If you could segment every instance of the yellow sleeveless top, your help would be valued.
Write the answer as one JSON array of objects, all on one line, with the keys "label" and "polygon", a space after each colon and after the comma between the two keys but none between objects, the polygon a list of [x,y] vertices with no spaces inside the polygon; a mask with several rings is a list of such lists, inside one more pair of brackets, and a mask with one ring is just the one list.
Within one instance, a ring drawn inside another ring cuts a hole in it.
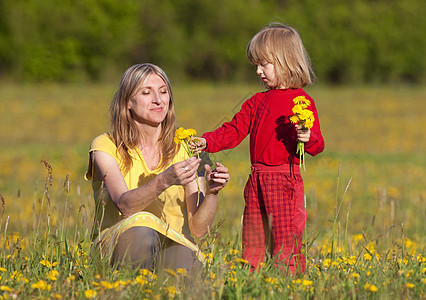
[{"label": "yellow sleeveless top", "polygon": [[[123,176],[129,190],[131,190],[143,185],[151,180],[157,175],[169,167],[150,170],[145,161],[139,148],[131,150],[131,154],[133,161],[133,165],[126,175],[124,174],[122,161],[115,145],[108,134],[106,133],[95,138],[91,145],[89,153],[89,166],[85,176],[86,180],[92,180],[92,184],[96,206],[95,215],[94,229],[93,233],[95,237],[105,229],[114,225],[123,220],[122,215],[112,202],[105,187],[102,185],[102,181],[96,180],[93,175],[94,170],[93,151],[101,151],[110,155],[116,160],[122,171]],[[184,190],[182,186],[175,185],[168,188],[155,199],[144,211],[150,213],[158,218],[176,233],[184,235],[188,239],[192,241],[192,239],[187,221],[187,211]],[[181,146],[180,150],[174,158],[170,165],[179,162],[188,158],[188,155]]]}]

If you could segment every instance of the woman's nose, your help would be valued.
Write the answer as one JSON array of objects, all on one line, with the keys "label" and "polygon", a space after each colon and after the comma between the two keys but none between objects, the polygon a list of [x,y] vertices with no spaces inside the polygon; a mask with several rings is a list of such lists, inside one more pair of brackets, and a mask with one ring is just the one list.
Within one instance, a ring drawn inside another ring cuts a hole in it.
[{"label": "woman's nose", "polygon": [[158,104],[162,103],[161,102],[161,95],[158,93],[154,93],[154,96],[152,102]]}]

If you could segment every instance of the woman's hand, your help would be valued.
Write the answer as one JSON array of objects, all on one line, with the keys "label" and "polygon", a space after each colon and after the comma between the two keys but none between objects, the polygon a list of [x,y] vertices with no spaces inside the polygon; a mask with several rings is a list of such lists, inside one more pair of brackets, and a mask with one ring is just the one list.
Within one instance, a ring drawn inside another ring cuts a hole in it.
[{"label": "woman's hand", "polygon": [[198,153],[204,150],[207,146],[207,144],[206,139],[205,139],[201,137],[192,137],[190,140],[189,144],[191,148],[194,153]]},{"label": "woman's hand", "polygon": [[308,142],[310,138],[310,129],[308,128],[303,128],[303,127],[299,125],[295,125],[297,136],[298,141],[304,142]]},{"label": "woman's hand", "polygon": [[199,166],[201,159],[194,157],[185,160],[174,164],[165,170],[162,174],[163,179],[167,186],[178,185],[185,185],[195,180],[197,174],[197,170]]},{"label": "woman's hand", "polygon": [[228,172],[228,168],[227,168],[222,164],[218,162],[216,163],[217,167],[213,171],[209,165],[205,165],[206,173],[206,195],[213,194],[217,194],[221,189],[225,187],[230,178],[230,176]]}]

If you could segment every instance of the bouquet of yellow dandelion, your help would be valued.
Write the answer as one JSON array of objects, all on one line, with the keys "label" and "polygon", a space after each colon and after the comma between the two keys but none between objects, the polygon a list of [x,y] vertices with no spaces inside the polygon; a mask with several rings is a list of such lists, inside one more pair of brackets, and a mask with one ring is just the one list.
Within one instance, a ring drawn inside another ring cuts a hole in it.
[{"label": "bouquet of yellow dandelion", "polygon": [[[193,138],[196,134],[196,130],[189,128],[190,129],[185,129],[181,127],[176,130],[174,140],[177,145],[182,145],[189,156],[190,157],[197,155],[198,158],[198,154],[194,153],[190,145],[191,137],[193,141],[195,139]],[[198,179],[198,173],[196,176],[196,181],[198,189],[198,192],[197,207],[199,203],[199,195],[200,191]]]},{"label": "bouquet of yellow dandelion", "polygon": [[189,128],[190,129],[185,129],[181,127],[176,130],[174,140],[177,145],[181,144],[184,148],[188,155],[191,157],[195,156],[195,154],[190,146],[190,141],[192,137],[196,135],[196,130]]},{"label": "bouquet of yellow dandelion", "polygon": [[[303,128],[301,129],[312,128],[315,119],[312,111],[307,109],[310,105],[310,101],[303,96],[299,96],[293,99],[294,106],[292,110],[293,114],[290,118],[291,123],[297,124]],[[298,140],[296,151],[296,153],[299,153],[300,165],[303,165],[305,171],[305,159],[304,142]]]}]

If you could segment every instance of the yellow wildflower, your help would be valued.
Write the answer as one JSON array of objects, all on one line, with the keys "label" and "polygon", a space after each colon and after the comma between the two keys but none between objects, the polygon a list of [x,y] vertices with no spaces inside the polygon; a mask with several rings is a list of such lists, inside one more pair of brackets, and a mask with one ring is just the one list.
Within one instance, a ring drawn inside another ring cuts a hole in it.
[{"label": "yellow wildflower", "polygon": [[0,267],[0,272],[5,272],[8,270],[2,267]]},{"label": "yellow wildflower", "polygon": [[3,291],[12,292],[12,289],[10,287],[2,285],[1,287],[0,285],[0,290]]},{"label": "yellow wildflower", "polygon": [[150,275],[151,277],[152,273],[152,272],[146,269],[142,269],[139,271],[139,275],[140,274],[145,276]]},{"label": "yellow wildflower", "polygon": [[175,271],[170,269],[164,269],[165,272],[174,277],[177,277],[177,275]]},{"label": "yellow wildflower", "polygon": [[368,282],[364,285],[364,289],[367,290],[371,291],[372,292],[376,292],[378,290],[376,286],[368,283]]},{"label": "yellow wildflower", "polygon": [[414,288],[414,284],[412,283],[406,283],[405,287],[409,288],[411,288],[409,289]]},{"label": "yellow wildflower", "polygon": [[187,141],[193,136],[197,133],[196,132],[194,129],[185,129],[182,127],[181,127],[176,130],[174,140],[176,144],[179,144],[183,142]]},{"label": "yellow wildflower", "polygon": [[[315,119],[312,110],[305,109],[311,104],[310,101],[303,96],[299,96],[293,99],[294,105],[293,109],[292,107],[293,116],[290,116],[290,122],[294,124],[298,124],[304,128],[313,128],[313,123]],[[304,142],[298,141],[297,144],[296,153],[299,153],[300,166],[304,165],[303,166],[305,170],[304,158],[305,156],[304,146]]]},{"label": "yellow wildflower", "polygon": [[187,270],[182,268],[178,268],[177,271],[177,273],[183,276],[187,276]]},{"label": "yellow wildflower", "polygon": [[47,267],[51,267],[51,265],[50,261],[43,259],[45,260],[40,261],[40,265],[41,263],[42,265]]},{"label": "yellow wildflower", "polygon": [[39,281],[31,285],[35,289],[42,290],[46,290],[50,291],[51,289],[51,285],[46,283],[45,281],[41,280],[39,280]]},{"label": "yellow wildflower", "polygon": [[312,286],[313,282],[314,281],[306,280],[305,279],[302,281],[302,285],[305,286]]},{"label": "yellow wildflower", "polygon": [[75,275],[70,275],[66,280],[69,282],[75,280]]},{"label": "yellow wildflower", "polygon": [[56,281],[57,279],[58,274],[59,276],[59,272],[55,270],[50,271],[46,276],[47,278],[48,279],[52,281]]},{"label": "yellow wildflower", "polygon": [[110,283],[106,281],[101,281],[100,283],[103,288],[107,289],[111,289],[113,288],[113,284]]},{"label": "yellow wildflower", "polygon": [[325,259],[324,261],[324,265],[326,268],[330,267],[332,261],[330,260],[332,259]]},{"label": "yellow wildflower", "polygon": [[173,286],[171,286],[167,288],[167,290],[169,297],[174,297],[174,296],[176,293],[175,287]]},{"label": "yellow wildflower", "polygon": [[139,276],[135,278],[134,283],[136,284],[140,284],[142,286],[146,285],[147,283],[148,285],[148,281],[144,278],[145,277]]},{"label": "yellow wildflower", "polygon": [[93,290],[89,290],[91,289],[87,290],[84,293],[86,298],[95,298],[97,296],[97,292]]},{"label": "yellow wildflower", "polygon": [[369,253],[365,253],[364,256],[364,260],[371,261],[372,257]]}]

